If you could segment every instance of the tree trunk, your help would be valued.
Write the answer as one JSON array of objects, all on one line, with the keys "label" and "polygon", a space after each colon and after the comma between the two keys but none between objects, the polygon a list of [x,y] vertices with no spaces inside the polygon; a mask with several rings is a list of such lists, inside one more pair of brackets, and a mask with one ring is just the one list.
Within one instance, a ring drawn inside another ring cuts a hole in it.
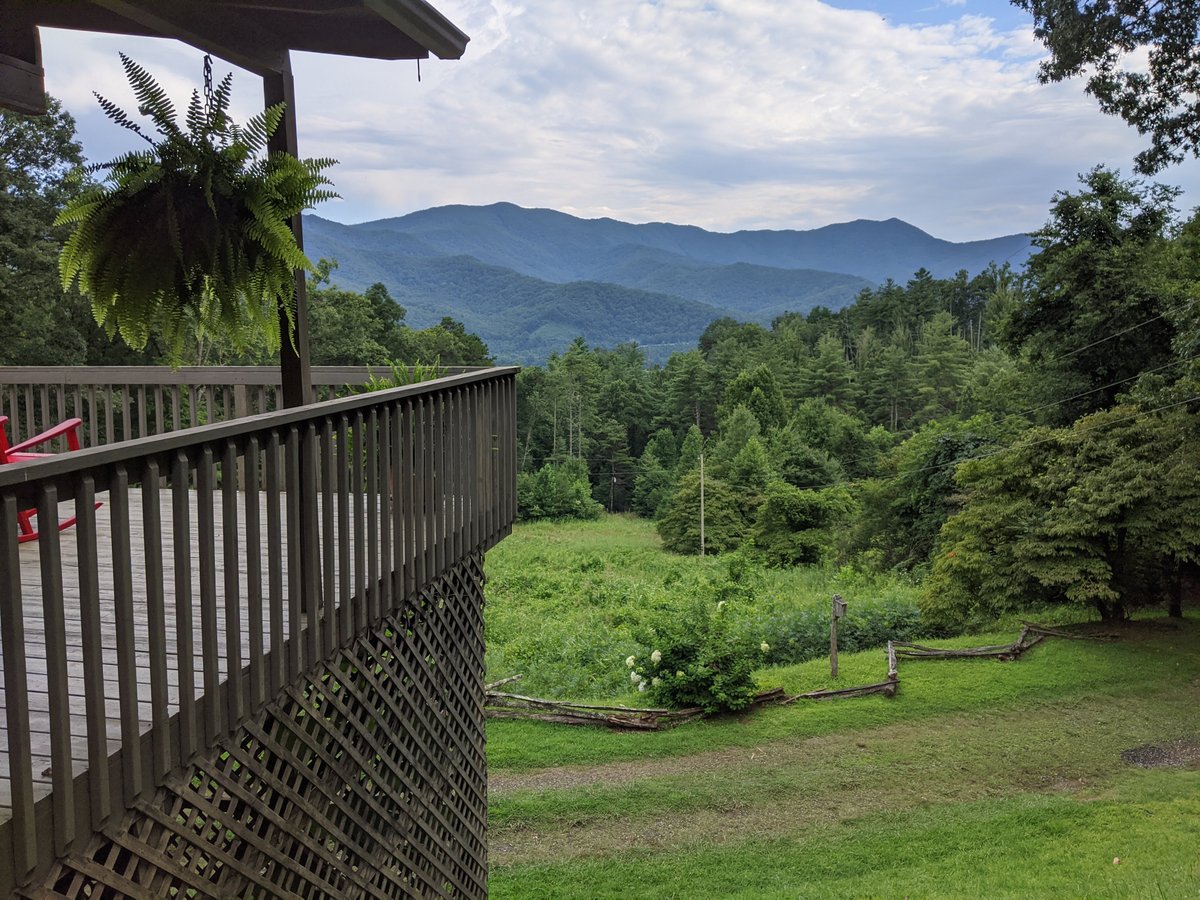
[{"label": "tree trunk", "polygon": [[1168,604],[1168,615],[1173,618],[1182,618],[1183,590],[1183,581],[1182,576],[1177,576],[1172,581]]}]

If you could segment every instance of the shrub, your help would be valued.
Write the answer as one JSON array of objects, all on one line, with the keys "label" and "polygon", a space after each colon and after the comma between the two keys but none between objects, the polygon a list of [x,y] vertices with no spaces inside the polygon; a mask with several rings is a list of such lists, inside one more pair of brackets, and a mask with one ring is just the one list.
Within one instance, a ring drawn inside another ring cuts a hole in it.
[{"label": "shrub", "polygon": [[518,502],[518,517],[528,520],[545,518],[556,519],[597,519],[604,507],[593,499],[586,466],[580,461],[569,461],[564,463],[547,463],[534,473],[520,473],[517,480]]},{"label": "shrub", "polygon": [[[780,609],[743,622],[738,626],[745,642],[757,639],[767,643],[770,648],[765,660],[767,664],[792,664],[826,656],[829,651],[830,610],[827,605]],[[888,640],[912,640],[929,634],[931,630],[923,619],[920,608],[914,603],[902,601],[883,601],[862,605],[851,603],[846,616],[839,623],[839,649],[843,652],[856,652],[886,645]]]},{"label": "shrub", "polygon": [[629,656],[626,661],[630,679],[640,690],[647,691],[654,702],[672,708],[702,707],[708,713],[744,709],[753,699],[757,690],[751,672],[761,664],[764,651],[759,644],[736,636],[723,612],[724,605],[696,598],[683,608],[666,612],[636,634],[639,642],[650,649],[639,656]]}]

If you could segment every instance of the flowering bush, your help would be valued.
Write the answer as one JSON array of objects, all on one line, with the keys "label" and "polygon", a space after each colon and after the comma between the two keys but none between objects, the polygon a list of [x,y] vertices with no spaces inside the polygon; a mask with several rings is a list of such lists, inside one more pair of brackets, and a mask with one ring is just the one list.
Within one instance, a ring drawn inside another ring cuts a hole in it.
[{"label": "flowering bush", "polygon": [[763,663],[765,642],[761,646],[735,636],[722,609],[712,601],[696,600],[683,609],[665,612],[637,634],[638,641],[652,649],[647,655],[630,657],[625,661],[632,681],[639,691],[648,692],[654,702],[672,708],[701,707],[707,712],[743,709],[752,701],[757,690],[751,672]]}]

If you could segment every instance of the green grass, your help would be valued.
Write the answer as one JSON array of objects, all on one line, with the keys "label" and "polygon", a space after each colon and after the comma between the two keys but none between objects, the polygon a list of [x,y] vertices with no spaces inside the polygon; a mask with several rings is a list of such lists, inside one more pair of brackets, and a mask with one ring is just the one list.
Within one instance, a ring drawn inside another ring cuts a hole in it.
[{"label": "green grass", "polygon": [[[512,721],[489,723],[491,894],[495,897],[655,897],[997,896],[1200,897],[1200,768],[1196,764],[1146,771],[1124,763],[1121,751],[1144,744],[1200,738],[1200,618],[1193,613],[1181,623],[1154,616],[1132,624],[1113,643],[1049,639],[1013,663],[990,660],[901,660],[898,696],[797,703],[699,722],[661,733],[631,734]],[[581,527],[536,526],[519,531],[509,559],[488,558],[488,572],[503,590],[489,596],[489,629],[498,617],[520,638],[549,607],[557,608],[559,636],[591,617],[622,620],[622,602],[669,602],[672,590],[721,576],[721,561],[680,559],[662,554],[650,527],[632,520],[608,519]],[[856,573],[813,571],[770,576],[775,602],[820,603]],[[826,660],[761,669],[759,683],[798,692],[831,685]],[[842,655],[840,686],[877,681],[886,673],[882,650]],[[940,643],[962,646],[1012,641],[1019,626],[1014,621]],[[508,592],[544,579],[545,597]],[[911,591],[911,586],[886,580],[875,587]]]},{"label": "green grass", "polygon": [[496,869],[489,883],[492,898],[647,897],[661,898],[878,896],[883,897],[1050,897],[1200,897],[1200,772],[1130,772],[1114,780],[1113,797],[1027,795],[967,803],[953,803],[869,815],[837,825],[819,825],[792,835],[661,853],[634,847],[618,857]]}]

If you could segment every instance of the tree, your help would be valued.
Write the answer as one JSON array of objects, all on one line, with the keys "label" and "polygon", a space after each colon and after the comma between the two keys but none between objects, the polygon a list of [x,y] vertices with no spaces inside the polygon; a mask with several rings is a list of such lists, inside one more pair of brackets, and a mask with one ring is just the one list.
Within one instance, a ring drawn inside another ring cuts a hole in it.
[{"label": "tree", "polygon": [[724,409],[729,411],[743,406],[752,413],[764,431],[783,426],[787,417],[786,403],[783,392],[774,374],[766,364],[760,364],[752,369],[742,370],[726,388]]},{"label": "tree", "polygon": [[[698,554],[700,547],[700,476],[698,470],[693,470],[682,477],[676,491],[667,504],[666,511],[656,525],[665,549],[677,553],[691,555]],[[705,553],[720,553],[738,549],[748,532],[748,523],[740,511],[739,497],[733,488],[723,481],[707,476],[704,483],[705,500]]]},{"label": "tree", "polygon": [[677,431],[684,430],[692,424],[709,431],[715,423],[717,374],[697,349],[684,353],[673,354],[666,364],[664,373],[666,401],[660,423]]},{"label": "tree", "polygon": [[63,292],[59,278],[58,257],[65,234],[52,224],[63,206],[80,188],[67,174],[83,162],[81,148],[75,137],[75,122],[55,98],[47,98],[48,112],[40,116],[26,116],[0,108],[0,332],[5,336],[0,346],[0,365],[59,365],[147,363],[148,357],[122,348],[112,353],[108,340],[95,324],[88,302],[76,292]]},{"label": "tree", "polygon": [[804,398],[820,398],[839,408],[852,408],[860,393],[853,366],[847,358],[844,345],[840,337],[833,333],[825,333],[818,341],[815,354],[808,362],[806,367],[800,374],[800,396]]},{"label": "tree", "polygon": [[819,491],[801,490],[777,480],[768,487],[753,529],[755,551],[763,556],[770,566],[812,565],[820,562],[831,542],[832,530],[849,516],[851,505],[849,492],[841,486]]},{"label": "tree", "polygon": [[1075,401],[1048,407],[1055,424],[1064,424],[1083,414],[1110,406],[1128,379],[1170,360],[1173,327],[1164,307],[1166,269],[1169,247],[1168,234],[1173,227],[1175,189],[1122,179],[1118,172],[1098,167],[1079,177],[1084,189],[1077,193],[1060,192],[1053,203],[1050,221],[1032,237],[1039,250],[1029,259],[1027,297],[1010,318],[1006,341],[1011,351],[1026,353],[1041,368],[1041,383],[1051,399],[1080,395]]},{"label": "tree", "polygon": [[586,465],[579,461],[569,461],[559,464],[547,463],[534,473],[519,473],[517,488],[519,517],[523,519],[595,519],[602,513],[602,506],[592,498]]},{"label": "tree", "polygon": [[1200,477],[1196,459],[1197,417],[1181,408],[1159,415],[1121,406],[1082,418],[1066,429],[1035,429],[1011,450],[964,465],[958,478],[968,497],[963,509],[943,526],[925,601],[935,616],[960,618],[964,612],[1017,608],[1039,600],[1094,608],[1106,622],[1124,619],[1130,610],[1176,597],[1183,566],[1200,560]]},{"label": "tree", "polygon": [[921,407],[918,414],[921,421],[942,417],[955,412],[970,360],[970,349],[966,342],[955,333],[955,322],[948,312],[938,312],[922,324],[916,350],[917,393]]},{"label": "tree", "polygon": [[[1039,77],[1043,83],[1058,82],[1088,72],[1086,91],[1097,99],[1103,113],[1119,116],[1151,140],[1150,147],[1137,155],[1137,171],[1150,175],[1190,155],[1200,155],[1200,5],[1184,0],[1049,0],[1011,0],[1012,4],[1034,15],[1034,33],[1052,54],[1041,66]],[[1148,47],[1148,69],[1129,64],[1129,56]]]}]

